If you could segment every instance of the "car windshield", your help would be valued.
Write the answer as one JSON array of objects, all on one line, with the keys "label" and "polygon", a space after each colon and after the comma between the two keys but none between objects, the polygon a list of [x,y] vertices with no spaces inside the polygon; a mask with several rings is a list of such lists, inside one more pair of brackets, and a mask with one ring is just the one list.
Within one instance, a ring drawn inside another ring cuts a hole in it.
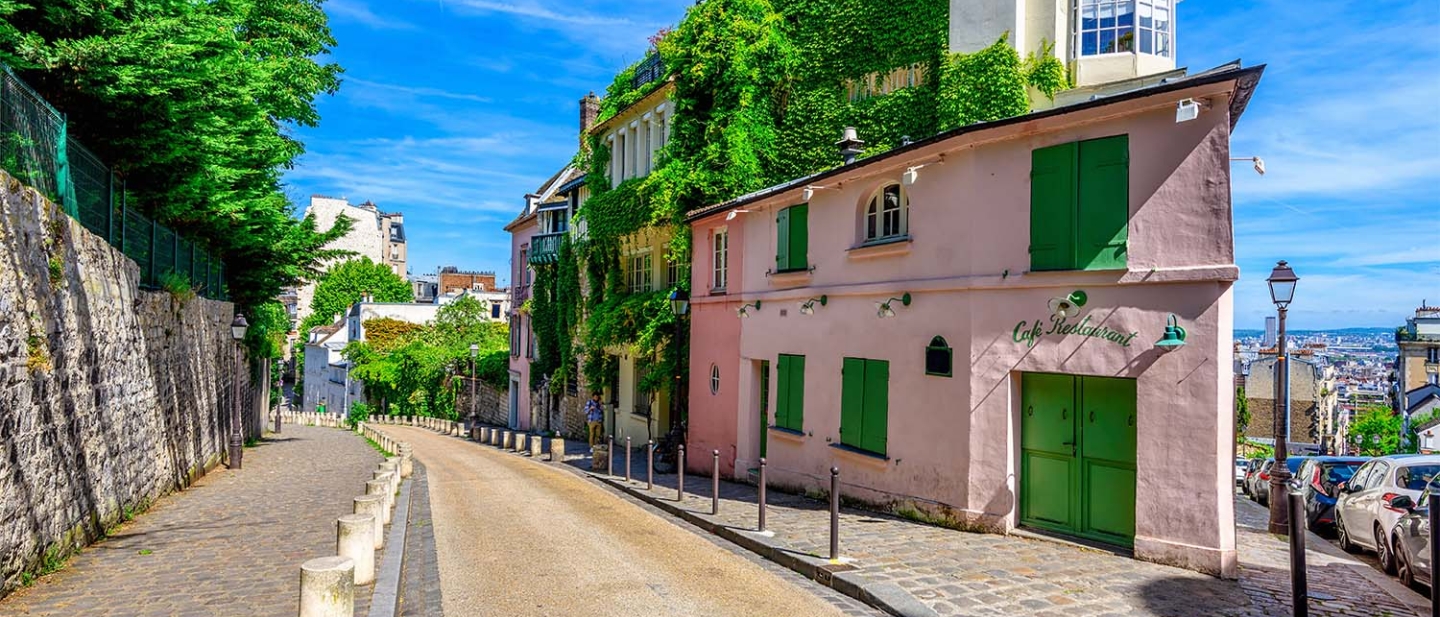
[{"label": "car windshield", "polygon": [[1426,485],[1440,473],[1440,464],[1426,464],[1403,467],[1396,471],[1395,485],[1402,488],[1419,491],[1425,489]]},{"label": "car windshield", "polygon": [[1347,482],[1364,462],[1362,461],[1354,461],[1352,462],[1339,462],[1325,463],[1321,464],[1321,477],[1323,482],[1328,485],[1338,484],[1340,482]]},{"label": "car windshield", "polygon": [[1297,473],[1300,467],[1309,457],[1291,457],[1286,459],[1287,466],[1291,473],[1293,474]]}]

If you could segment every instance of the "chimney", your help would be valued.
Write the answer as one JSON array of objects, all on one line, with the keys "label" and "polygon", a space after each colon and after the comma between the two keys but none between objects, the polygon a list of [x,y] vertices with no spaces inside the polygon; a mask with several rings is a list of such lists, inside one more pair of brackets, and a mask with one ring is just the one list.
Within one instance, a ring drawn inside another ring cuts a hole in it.
[{"label": "chimney", "polygon": [[845,127],[842,138],[835,144],[840,147],[840,150],[845,166],[854,162],[858,154],[863,153],[863,148],[864,142],[858,138],[856,128],[854,127]]},{"label": "chimney", "polygon": [[594,125],[599,114],[600,106],[600,100],[593,91],[580,100],[580,138],[582,145],[585,143],[586,137],[589,131]]}]

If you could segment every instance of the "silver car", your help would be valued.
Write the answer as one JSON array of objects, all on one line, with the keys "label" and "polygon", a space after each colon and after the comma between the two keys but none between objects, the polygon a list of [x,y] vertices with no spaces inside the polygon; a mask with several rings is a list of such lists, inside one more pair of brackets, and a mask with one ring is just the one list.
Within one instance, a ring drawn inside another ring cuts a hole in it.
[{"label": "silver car", "polygon": [[1376,552],[1381,566],[1388,573],[1396,573],[1396,563],[1389,532],[1407,511],[1392,506],[1391,502],[1395,497],[1405,495],[1415,502],[1429,482],[1440,473],[1440,455],[1417,455],[1403,454],[1375,458],[1361,466],[1341,488],[1335,509],[1338,543],[1342,549],[1353,552],[1363,549]]}]

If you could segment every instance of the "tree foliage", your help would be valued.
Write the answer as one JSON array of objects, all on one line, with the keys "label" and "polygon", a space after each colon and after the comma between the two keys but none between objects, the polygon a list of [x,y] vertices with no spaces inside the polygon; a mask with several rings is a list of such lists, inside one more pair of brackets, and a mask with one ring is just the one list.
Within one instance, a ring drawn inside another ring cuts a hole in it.
[{"label": "tree foliage", "polygon": [[378,302],[414,302],[413,289],[409,283],[394,273],[388,265],[374,262],[367,257],[344,261],[335,265],[319,279],[310,307],[312,312],[300,327],[301,334],[308,333],[312,327],[331,323],[335,315],[342,313],[368,293]]},{"label": "tree foliage", "polygon": [[[496,387],[503,387],[508,380],[508,328],[505,323],[488,320],[489,312],[483,303],[470,296],[464,296],[454,302],[441,308],[434,322],[411,328],[395,328],[379,339],[375,338],[367,323],[367,340],[350,342],[342,353],[352,364],[351,376],[364,382],[366,398],[383,413],[398,415],[421,415],[457,419],[456,398],[464,383],[459,377],[475,371],[479,378]],[[478,346],[473,370],[470,344]]]},{"label": "tree foliage", "polygon": [[253,308],[310,275],[329,254],[319,249],[336,234],[318,234],[312,221],[298,222],[280,188],[281,173],[304,151],[291,128],[315,126],[320,119],[313,99],[338,90],[341,67],[323,60],[335,45],[319,0],[227,0],[200,2],[189,0],[0,0],[0,58],[68,117],[69,132],[122,177],[131,205],[214,250],[228,265],[230,295],[242,304]]},{"label": "tree foliage", "polygon": [[1402,418],[1387,407],[1376,405],[1362,407],[1355,419],[1350,424],[1348,434],[1351,451],[1362,456],[1379,456],[1400,452],[1400,438],[1402,423]]}]

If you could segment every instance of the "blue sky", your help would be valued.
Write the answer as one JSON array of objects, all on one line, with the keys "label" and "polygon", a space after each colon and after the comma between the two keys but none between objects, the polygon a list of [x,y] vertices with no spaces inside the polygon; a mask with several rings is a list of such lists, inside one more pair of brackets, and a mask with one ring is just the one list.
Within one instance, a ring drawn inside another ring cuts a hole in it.
[{"label": "blue sky", "polygon": [[[1236,253],[1243,274],[1236,293],[1235,322],[1239,328],[1258,328],[1273,310],[1263,280],[1277,259],[1288,259],[1302,279],[1290,314],[1292,329],[1398,325],[1424,299],[1440,303],[1440,3],[1336,0],[1185,0],[1178,8],[1178,64],[1200,71],[1241,57],[1246,65],[1269,64],[1262,85],[1233,136],[1233,156],[1263,156],[1268,174],[1260,178],[1239,162],[1234,175]],[[601,93],[616,71],[641,56],[653,31],[679,21],[690,1],[532,0],[328,0],[325,5],[339,45],[333,56],[347,69],[340,94],[320,100],[321,127],[297,132],[309,151],[286,176],[288,194],[300,205],[313,193],[376,201],[383,209],[405,212],[412,269],[423,273],[443,264],[508,273],[509,237],[501,228],[519,212],[523,197],[569,160],[578,145],[578,99],[589,91]]]}]

